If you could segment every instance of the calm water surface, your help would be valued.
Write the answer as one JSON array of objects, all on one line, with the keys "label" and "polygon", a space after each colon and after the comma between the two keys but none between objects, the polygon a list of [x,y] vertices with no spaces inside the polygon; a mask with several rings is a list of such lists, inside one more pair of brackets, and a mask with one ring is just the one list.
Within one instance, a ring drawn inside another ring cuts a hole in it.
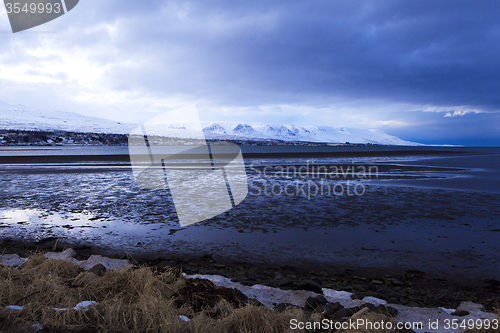
[{"label": "calm water surface", "polygon": [[[57,237],[71,242],[88,244],[110,250],[160,254],[179,253],[196,255],[207,251],[222,257],[281,263],[315,263],[325,265],[410,268],[462,276],[497,277],[500,271],[500,148],[384,147],[242,147],[243,153],[252,158],[245,158],[249,185],[264,184],[314,183],[320,180],[312,176],[282,178],[271,175],[265,179],[257,170],[266,166],[363,164],[380,166],[379,178],[355,180],[367,190],[363,196],[320,195],[308,198],[302,195],[285,196],[257,195],[252,189],[243,203],[232,210],[204,222],[180,229],[172,201],[167,191],[139,189],[135,184],[129,163],[123,160],[93,161],[69,163],[46,163],[0,164],[0,237],[33,240],[49,237]],[[128,147],[0,147],[0,157],[19,156],[78,156],[127,155]],[[462,154],[383,156],[363,156],[366,151],[430,151],[448,149]],[[350,156],[325,156],[320,153],[331,152],[352,152]],[[293,153],[318,153],[319,157],[294,157]],[[346,180],[325,178],[332,185]],[[267,153],[259,158],[258,152]]]}]

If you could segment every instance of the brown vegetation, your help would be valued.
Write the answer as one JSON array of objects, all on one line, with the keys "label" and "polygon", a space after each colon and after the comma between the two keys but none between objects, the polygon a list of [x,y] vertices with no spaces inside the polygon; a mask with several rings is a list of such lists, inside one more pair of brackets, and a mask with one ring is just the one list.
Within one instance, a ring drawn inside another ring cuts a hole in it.
[{"label": "brown vegetation", "polygon": [[[30,257],[29,261],[19,268],[0,267],[0,331],[5,332],[31,332],[35,322],[44,327],[40,332],[130,332],[134,333],[143,332],[260,332],[264,333],[281,332],[304,332],[304,330],[290,330],[290,319],[301,321],[320,321],[323,316],[315,312],[308,318],[300,308],[292,307],[282,312],[272,311],[255,301],[249,300],[237,290],[218,287],[208,280],[196,279],[185,279],[178,268],[153,269],[149,267],[132,268],[119,272],[111,270],[107,271],[88,272],[70,262],[46,259],[43,255],[38,254]],[[389,321],[394,319],[375,313],[367,313],[362,316],[373,321]],[[89,307],[86,311],[75,311],[72,307],[83,301],[94,301],[98,303]],[[22,310],[7,309],[9,305],[23,306]],[[187,322],[181,320],[180,315],[190,318]],[[68,310],[58,311],[53,308],[63,308]],[[470,332],[491,332],[482,330]]]}]

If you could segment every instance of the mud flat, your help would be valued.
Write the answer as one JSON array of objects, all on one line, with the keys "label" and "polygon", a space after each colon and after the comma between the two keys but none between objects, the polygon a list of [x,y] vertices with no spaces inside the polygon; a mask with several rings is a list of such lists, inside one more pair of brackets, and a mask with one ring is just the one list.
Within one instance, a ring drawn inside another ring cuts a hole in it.
[{"label": "mud flat", "polygon": [[325,181],[342,184],[351,179],[331,179],[319,177],[286,178],[272,173],[267,179],[261,176],[264,167],[314,164],[344,166],[363,164],[378,166],[379,178],[352,180],[365,186],[366,192],[363,196],[307,195],[267,195],[252,188],[244,202],[232,210],[209,220],[186,228],[179,227],[174,206],[168,192],[144,190],[136,186],[129,166],[121,152],[78,155],[74,150],[62,157],[45,156],[36,150],[19,157],[6,156],[11,161],[0,165],[0,235],[5,253],[25,253],[38,249],[76,247],[78,255],[103,254],[124,257],[127,253],[138,261],[155,267],[170,264],[180,266],[187,274],[219,274],[247,284],[263,283],[271,286],[295,288],[304,280],[316,281],[320,286],[340,290],[379,293],[394,303],[404,305],[457,307],[457,302],[469,300],[493,308],[498,299],[498,279],[500,275],[499,238],[500,195],[495,185],[498,154],[490,151],[453,150],[452,154],[436,148],[431,154],[419,151],[389,153],[376,151],[377,156],[365,156],[359,151],[356,156],[276,156],[274,152],[246,159],[249,184],[257,188],[266,184],[292,184],[298,180],[303,184]]}]

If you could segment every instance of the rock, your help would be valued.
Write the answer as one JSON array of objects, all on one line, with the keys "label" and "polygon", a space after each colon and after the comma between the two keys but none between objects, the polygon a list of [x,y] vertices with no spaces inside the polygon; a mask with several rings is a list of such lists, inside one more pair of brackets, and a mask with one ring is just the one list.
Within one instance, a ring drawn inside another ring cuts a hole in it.
[{"label": "rock", "polygon": [[58,238],[52,237],[46,237],[48,238],[44,238],[34,243],[40,245],[45,244],[50,242],[54,242],[58,240]]},{"label": "rock", "polygon": [[179,317],[182,321],[187,322],[191,320],[187,317],[183,315],[179,315]]},{"label": "rock", "polygon": [[279,313],[281,313],[287,310],[287,309],[291,309],[295,308],[299,309],[301,308],[297,306],[289,303],[278,303],[273,309],[273,311],[275,311]]},{"label": "rock", "polygon": [[425,295],[423,299],[423,301],[426,305],[430,305],[434,303],[434,295],[432,293],[428,293],[430,294]]},{"label": "rock", "polygon": [[76,311],[80,311],[82,310],[87,311],[90,306],[98,303],[94,301],[84,301],[77,304],[76,305],[73,309]]},{"label": "rock", "polygon": [[334,302],[336,303],[329,303],[325,305],[325,310],[329,315],[333,315],[335,312],[345,308],[338,302]]},{"label": "rock", "polygon": [[456,311],[452,313],[451,314],[451,315],[456,316],[462,317],[464,316],[468,316],[469,314],[469,312],[464,310],[459,310],[461,311]]},{"label": "rock", "polygon": [[92,255],[87,261],[80,262],[80,266],[82,266],[86,271],[98,264],[102,264],[106,269],[113,269],[119,271],[126,269],[132,266],[127,260],[121,259],[113,259],[105,257],[98,255]]},{"label": "rock", "polygon": [[57,260],[61,260],[75,262],[77,261],[72,257],[77,253],[71,248],[69,248],[61,252],[49,252],[44,255],[47,259]]},{"label": "rock", "polygon": [[322,281],[317,277],[311,277],[310,280],[320,285],[322,284]]},{"label": "rock", "polygon": [[362,286],[358,284],[354,284],[353,286],[352,284],[352,289],[356,291],[363,292],[365,291],[365,288]]},{"label": "rock", "polygon": [[482,313],[483,310],[484,312],[484,306],[480,304],[478,304],[471,302],[462,302],[457,309],[457,311],[467,311],[474,314],[478,314]]},{"label": "rock", "polygon": [[302,280],[304,281],[300,281],[297,285],[297,289],[302,290],[312,291],[313,292],[322,294],[322,286],[317,283],[313,281],[309,280]]},{"label": "rock", "polygon": [[172,265],[170,261],[162,261],[156,265],[160,268],[164,268],[168,267]]},{"label": "rock", "polygon": [[319,313],[323,313],[325,310],[325,305],[323,304],[318,304],[313,311],[314,312]]},{"label": "rock", "polygon": [[103,275],[106,271],[107,270],[106,267],[101,264],[97,264],[88,270],[88,272],[95,274],[97,276],[103,276]]},{"label": "rock", "polygon": [[369,308],[367,309],[371,312],[378,312],[378,308],[374,305],[370,303],[366,303],[361,306],[363,308]]},{"label": "rock", "polygon": [[318,302],[320,304],[325,304],[325,306],[328,302],[329,303],[327,299],[322,295],[316,295],[318,296],[314,297]]},{"label": "rock", "polygon": [[28,259],[24,258],[21,258],[19,255],[15,254],[5,254],[0,256],[0,265],[8,267],[19,267],[25,263]]},{"label": "rock", "polygon": [[488,288],[495,289],[500,287],[500,281],[493,279],[486,279],[485,282],[487,284],[486,288]]},{"label": "rock", "polygon": [[37,323],[31,326],[31,332],[34,333],[38,332],[42,330],[43,330],[43,326],[41,324]]},{"label": "rock", "polygon": [[249,298],[242,292],[239,289],[233,288],[232,289],[234,292],[235,297],[243,304],[247,304]]},{"label": "rock", "polygon": [[323,295],[319,295],[315,297],[308,297],[305,304],[304,308],[306,309],[313,310],[319,305],[321,304],[324,305],[328,303],[328,302]]},{"label": "rock", "polygon": [[333,319],[337,320],[338,321],[342,320],[343,318],[347,318],[351,317],[354,313],[358,312],[360,309],[359,307],[354,307],[356,308],[349,308],[341,309],[332,314]]},{"label": "rock", "polygon": [[5,307],[8,309],[17,310],[17,311],[21,311],[25,308],[23,306],[11,305]]},{"label": "rock", "polygon": [[288,287],[293,285],[294,283],[292,279],[288,278],[284,278],[282,279],[278,282],[278,286],[283,287]]}]

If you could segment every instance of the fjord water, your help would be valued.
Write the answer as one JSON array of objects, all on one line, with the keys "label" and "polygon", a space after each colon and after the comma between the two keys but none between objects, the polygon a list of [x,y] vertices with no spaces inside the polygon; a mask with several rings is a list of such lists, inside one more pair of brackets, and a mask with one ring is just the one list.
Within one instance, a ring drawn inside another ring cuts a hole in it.
[{"label": "fjord water", "polygon": [[[206,251],[231,259],[284,263],[397,268],[439,272],[445,275],[495,277],[500,273],[500,149],[468,147],[304,147],[282,146],[261,147],[243,146],[249,185],[266,183],[286,185],[296,182],[307,184],[318,180],[307,176],[300,179],[277,177],[271,173],[267,180],[257,171],[265,167],[296,165],[374,164],[380,167],[379,177],[355,180],[367,189],[362,196],[334,195],[268,195],[251,190],[244,202],[232,210],[201,223],[184,228],[179,227],[174,206],[167,190],[141,190],[135,184],[127,158],[128,147],[0,147],[0,233],[2,238],[37,240],[47,237],[57,237],[70,243],[86,244],[112,251],[148,254],[183,254],[198,255]],[[95,156],[90,158],[57,161],[58,156]],[[8,158],[27,156],[21,164]],[[332,183],[346,183],[341,179],[326,179]],[[432,153],[445,150],[454,152],[450,154]],[[39,163],[40,155],[49,159]],[[103,161],[99,156],[114,156]],[[55,163],[48,163],[53,156]]]}]

